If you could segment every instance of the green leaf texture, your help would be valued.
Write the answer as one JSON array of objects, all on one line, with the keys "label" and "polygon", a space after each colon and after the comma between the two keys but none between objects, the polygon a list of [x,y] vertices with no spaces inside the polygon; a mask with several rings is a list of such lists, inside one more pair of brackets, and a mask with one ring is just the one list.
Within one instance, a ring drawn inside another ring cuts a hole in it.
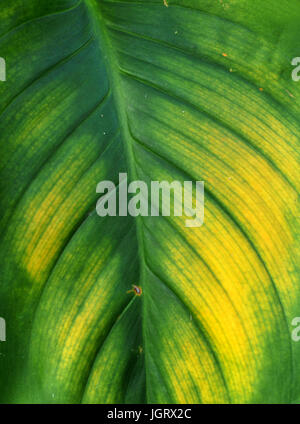
[{"label": "green leaf texture", "polygon": [[[0,315],[7,320],[7,342],[0,342],[0,402],[18,403],[290,403],[300,398],[300,345],[291,340],[291,320],[300,314],[299,247],[299,185],[300,85],[291,79],[291,59],[300,55],[300,5],[298,0],[141,0],[137,1],[81,0],[0,0],[0,55],[7,63],[7,82],[0,82],[0,190],[1,194],[0,247]],[[99,217],[94,209],[99,196],[95,188],[102,179],[117,182],[120,172],[127,172],[131,180],[205,181],[205,224],[198,228],[186,228],[184,217]],[[143,289],[140,297],[128,292],[134,283]]]}]

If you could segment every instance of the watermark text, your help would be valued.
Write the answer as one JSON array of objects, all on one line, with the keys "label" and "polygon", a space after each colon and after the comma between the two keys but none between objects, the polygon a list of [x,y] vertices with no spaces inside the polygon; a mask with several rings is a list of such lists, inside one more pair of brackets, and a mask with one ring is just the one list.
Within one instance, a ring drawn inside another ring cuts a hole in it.
[{"label": "watermark text", "polygon": [[127,173],[119,173],[118,196],[118,206],[117,203],[117,189],[115,185],[112,181],[100,181],[96,188],[96,192],[103,195],[98,201],[96,207],[97,214],[101,217],[110,216],[127,216],[128,214],[134,217],[141,216],[171,216],[180,217],[184,215],[189,218],[185,220],[185,227],[200,227],[204,221],[204,181],[184,181],[183,184],[179,181],[174,181],[170,182],[166,181],[152,181],[150,187],[142,180],[133,181],[128,185]]}]

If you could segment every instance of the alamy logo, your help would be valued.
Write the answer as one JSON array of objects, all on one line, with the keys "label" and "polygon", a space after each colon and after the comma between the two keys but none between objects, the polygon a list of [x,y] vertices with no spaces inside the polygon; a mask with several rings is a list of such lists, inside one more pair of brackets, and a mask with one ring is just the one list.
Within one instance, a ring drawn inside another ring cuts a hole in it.
[{"label": "alamy logo", "polygon": [[300,341],[300,317],[295,317],[292,321],[291,323],[293,327],[295,327],[291,334],[292,340],[296,342]]},{"label": "alamy logo", "polygon": [[6,323],[4,319],[5,318],[0,318],[0,342],[2,342],[6,341]]},{"label": "alamy logo", "polygon": [[0,57],[0,81],[2,81],[2,82],[6,81],[6,62],[4,58]]},{"label": "alamy logo", "polygon": [[98,201],[96,207],[97,214],[101,217],[110,216],[127,216],[128,214],[134,217],[141,216],[170,216],[172,215],[177,217],[184,215],[190,218],[185,220],[185,227],[200,227],[204,221],[204,181],[195,181],[195,188],[192,181],[184,181],[183,185],[178,181],[169,182],[167,181],[151,181],[151,188],[143,181],[138,180],[132,182],[128,185],[127,173],[119,173],[118,196],[118,214],[117,211],[117,189],[115,185],[112,181],[102,181],[97,185],[96,192],[104,195]]},{"label": "alamy logo", "polygon": [[291,64],[296,67],[292,72],[292,77],[293,81],[298,82],[300,79],[300,57],[295,57],[294,59],[293,57]]}]

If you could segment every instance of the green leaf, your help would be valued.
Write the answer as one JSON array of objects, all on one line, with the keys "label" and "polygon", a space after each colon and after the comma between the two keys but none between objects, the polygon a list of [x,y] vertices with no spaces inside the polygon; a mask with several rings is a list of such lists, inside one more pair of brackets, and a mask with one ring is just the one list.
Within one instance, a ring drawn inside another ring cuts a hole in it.
[{"label": "green leaf", "polygon": [[[6,319],[8,341],[0,343],[0,402],[71,403],[294,403],[300,396],[300,344],[291,340],[292,319],[300,314],[299,267],[299,182],[300,86],[291,79],[291,59],[300,55],[299,0],[155,0],[125,1],[37,0],[0,0],[0,56],[6,59],[7,82],[0,82],[0,179],[1,183],[0,316]],[[205,181],[205,224],[198,228],[185,227],[185,217],[99,217],[94,209],[99,198],[95,188],[101,180],[117,182],[121,172],[128,173],[130,180],[157,181]],[[141,297],[129,292],[133,283],[143,288]]]}]

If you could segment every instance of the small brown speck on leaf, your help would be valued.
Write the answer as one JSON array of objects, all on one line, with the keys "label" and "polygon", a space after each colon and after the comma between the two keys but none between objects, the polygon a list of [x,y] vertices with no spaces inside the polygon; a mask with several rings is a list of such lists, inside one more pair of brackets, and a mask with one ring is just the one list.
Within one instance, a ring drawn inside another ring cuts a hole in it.
[{"label": "small brown speck on leaf", "polygon": [[296,98],[295,97],[290,91],[286,90],[287,94],[292,98]]}]

